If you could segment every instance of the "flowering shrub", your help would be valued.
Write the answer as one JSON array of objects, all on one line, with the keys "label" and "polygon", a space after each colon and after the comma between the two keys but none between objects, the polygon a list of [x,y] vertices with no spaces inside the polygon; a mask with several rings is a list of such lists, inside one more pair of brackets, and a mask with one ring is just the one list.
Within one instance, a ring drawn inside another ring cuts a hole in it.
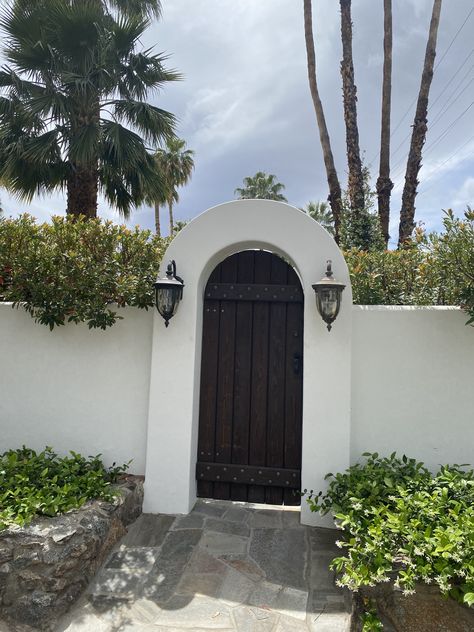
[{"label": "flowering shrub", "polygon": [[363,586],[371,586],[391,580],[407,594],[414,593],[417,582],[435,583],[444,595],[448,595],[469,606],[474,605],[474,472],[459,466],[443,466],[434,477],[420,462],[403,456],[400,460],[394,452],[388,459],[366,453],[366,463],[353,465],[345,472],[326,476],[331,480],[327,493],[310,494],[307,500],[312,511],[320,511],[323,515],[333,511],[337,525],[343,530],[344,537],[337,543],[345,554],[333,560],[331,567],[339,573],[338,583],[354,591]]},{"label": "flowering shrub", "polygon": [[0,219],[0,300],[10,301],[16,306],[22,306],[39,322],[53,328],[66,322],[86,322],[90,328],[107,328],[114,324],[119,317],[115,307],[134,306],[147,309],[154,303],[153,286],[167,242],[138,227],[132,230],[106,221],[53,217],[51,223],[37,224],[31,216],[23,215],[16,219]]}]

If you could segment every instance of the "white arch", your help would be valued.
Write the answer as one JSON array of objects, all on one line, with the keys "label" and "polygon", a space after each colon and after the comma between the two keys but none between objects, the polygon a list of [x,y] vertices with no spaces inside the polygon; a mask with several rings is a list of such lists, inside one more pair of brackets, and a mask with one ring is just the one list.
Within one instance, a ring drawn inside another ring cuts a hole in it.
[{"label": "white arch", "polygon": [[[173,258],[185,283],[183,300],[167,329],[155,309],[150,391],[144,511],[158,513],[188,513],[196,500],[195,470],[198,433],[203,296],[208,277],[217,264],[233,253],[248,249],[266,249],[281,255],[290,261],[299,275],[305,295],[304,323],[303,429],[302,480],[303,488],[319,490],[324,488],[324,475],[329,471],[341,471],[349,465],[350,411],[351,286],[347,267],[341,252],[332,237],[316,222],[299,210],[284,203],[266,200],[240,200],[218,205],[201,214],[182,230],[170,245],[163,260],[163,273],[168,261]],[[317,312],[312,284],[324,275],[326,259],[332,259],[335,277],[346,283],[340,313],[330,333]],[[303,502],[303,522],[322,525],[321,519],[308,513]]]}]

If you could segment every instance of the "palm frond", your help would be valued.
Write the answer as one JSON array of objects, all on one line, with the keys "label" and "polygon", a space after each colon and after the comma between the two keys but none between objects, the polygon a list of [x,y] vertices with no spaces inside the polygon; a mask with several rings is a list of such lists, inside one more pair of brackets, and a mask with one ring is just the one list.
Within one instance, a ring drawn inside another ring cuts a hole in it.
[{"label": "palm frond", "polygon": [[182,75],[175,70],[165,68],[164,64],[167,57],[162,55],[151,55],[146,52],[130,54],[123,64],[117,82],[117,92],[122,98],[139,99],[143,99],[149,91],[155,92],[163,87],[167,83],[182,80]]},{"label": "palm frond", "polygon": [[176,120],[174,115],[162,109],[147,103],[129,99],[131,100],[117,100],[112,102],[114,109],[114,114],[118,119],[126,122],[142,134],[147,142],[159,143],[171,137],[174,133],[174,129]]},{"label": "palm frond", "polygon": [[139,15],[140,16],[153,17],[157,18],[161,17],[161,0],[108,0],[108,3],[112,9],[118,10],[121,14],[129,16]]}]

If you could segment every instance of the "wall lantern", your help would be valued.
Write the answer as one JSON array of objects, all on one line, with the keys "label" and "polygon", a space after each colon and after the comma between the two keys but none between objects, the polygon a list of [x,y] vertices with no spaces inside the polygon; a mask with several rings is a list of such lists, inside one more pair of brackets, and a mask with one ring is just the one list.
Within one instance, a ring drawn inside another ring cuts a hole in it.
[{"label": "wall lantern", "polygon": [[176,275],[176,262],[173,260],[168,264],[165,278],[158,278],[154,285],[155,289],[155,302],[158,311],[165,321],[165,326],[168,327],[170,319],[174,316],[177,311],[179,303],[182,300],[184,284],[183,279]]},{"label": "wall lantern", "polygon": [[334,279],[332,269],[332,262],[328,259],[326,274],[320,281],[312,285],[316,295],[316,302],[318,311],[326,325],[329,332],[340,310],[342,293],[346,285]]}]

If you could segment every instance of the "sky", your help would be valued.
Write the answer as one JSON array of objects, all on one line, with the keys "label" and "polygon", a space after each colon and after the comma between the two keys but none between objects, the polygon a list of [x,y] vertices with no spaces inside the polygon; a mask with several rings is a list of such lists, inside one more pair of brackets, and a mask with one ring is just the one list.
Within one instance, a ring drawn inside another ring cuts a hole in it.
[{"label": "sky", "polygon": [[[149,28],[142,43],[168,55],[167,65],[182,72],[184,80],[170,85],[149,100],[177,115],[177,133],[195,152],[195,170],[190,184],[180,190],[180,200],[175,209],[175,219],[188,220],[210,207],[235,198],[234,189],[241,186],[243,178],[260,170],[273,174],[286,186],[285,193],[291,205],[303,206],[310,200],[326,200],[328,191],[316,120],[308,85],[304,37],[302,0],[163,0],[163,18]],[[474,199],[474,0],[444,0],[438,39],[438,52],[430,99],[429,126],[416,205],[416,219],[429,230],[441,229],[442,209],[453,208],[459,215]],[[393,0],[394,42],[392,104],[392,177],[395,183],[392,197],[391,234],[397,237],[400,203],[411,129],[422,69],[433,0]],[[378,167],[383,49],[383,0],[354,0],[352,9],[355,76],[358,92],[358,115],[361,150],[375,182]],[[341,81],[339,66],[341,55],[339,2],[335,0],[312,0],[318,81],[341,185],[345,188],[347,179]],[[14,216],[26,210],[42,221],[65,210],[64,194],[36,198],[29,205],[0,192],[4,214]],[[151,229],[155,223],[151,207],[134,210],[129,224]],[[101,200],[98,215],[121,222],[118,213]],[[167,226],[167,213],[162,209],[162,225]]]}]

